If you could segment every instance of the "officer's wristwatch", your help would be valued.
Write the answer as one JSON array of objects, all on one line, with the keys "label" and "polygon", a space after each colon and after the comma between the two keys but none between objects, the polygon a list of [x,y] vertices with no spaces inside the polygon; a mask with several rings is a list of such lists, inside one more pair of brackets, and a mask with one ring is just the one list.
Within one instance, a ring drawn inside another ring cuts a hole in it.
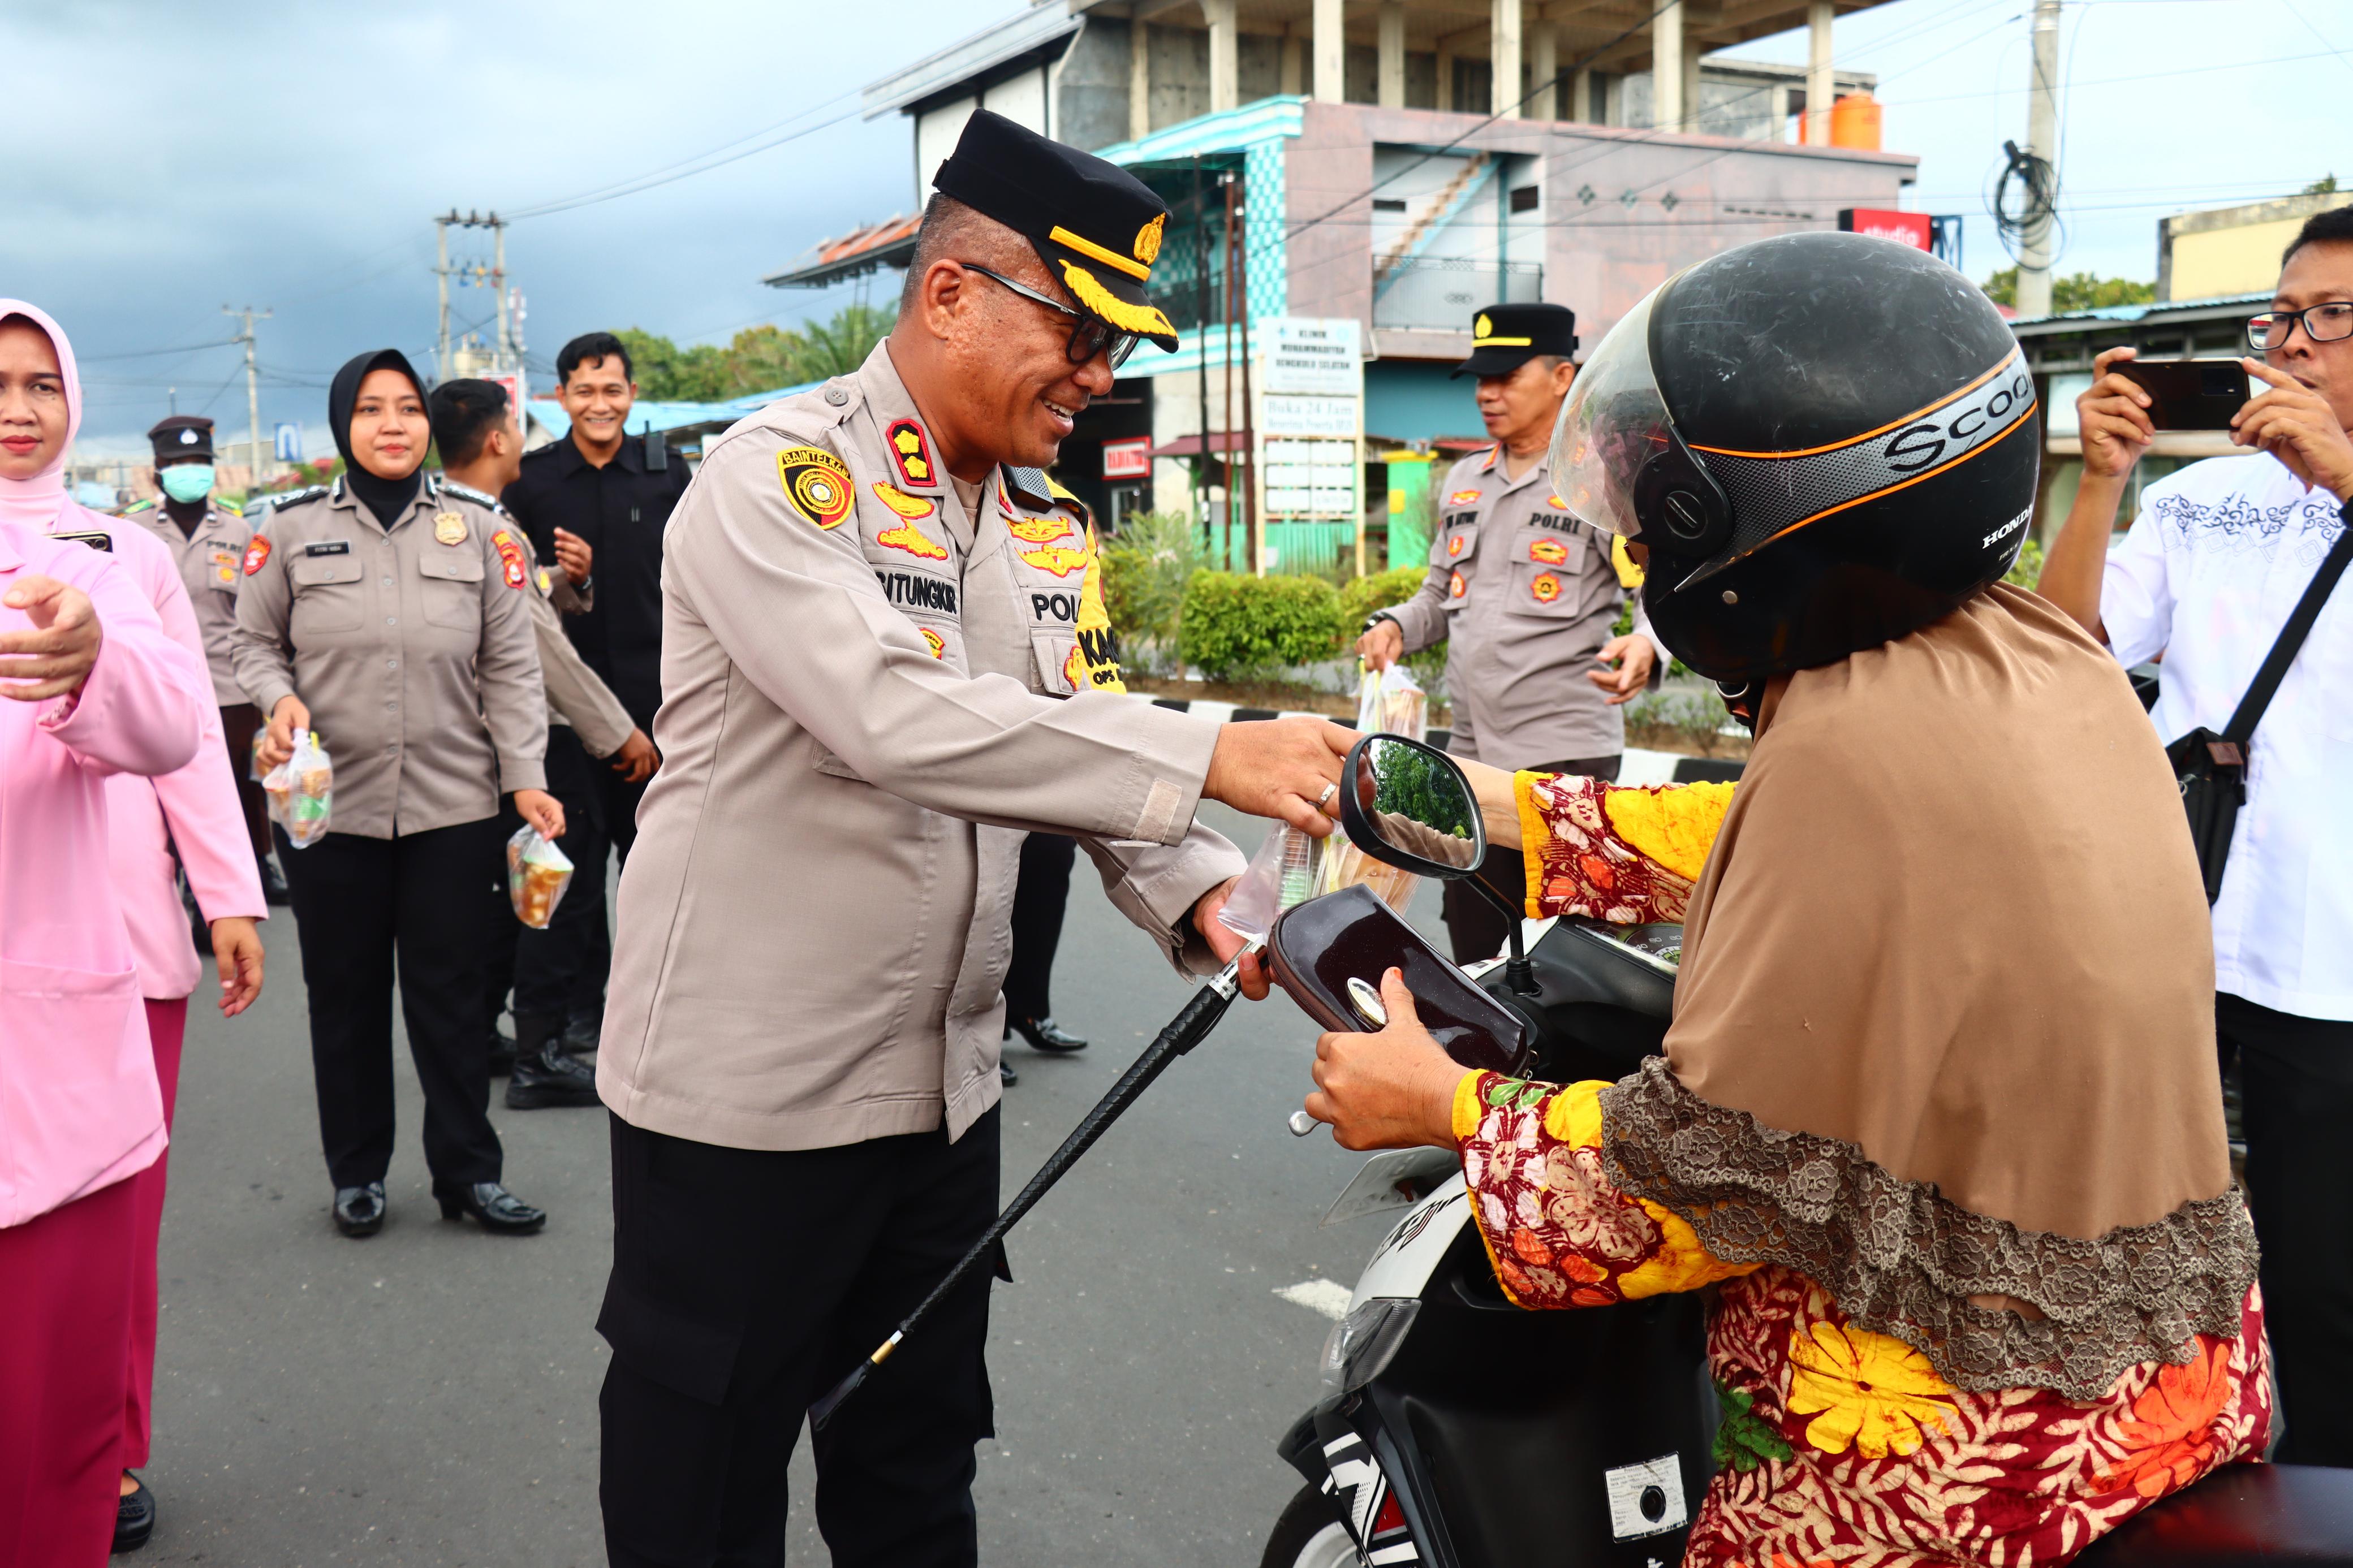
[{"label": "officer's wristwatch", "polygon": [[1387,621],[1398,625],[1401,629],[1402,623],[1398,621],[1396,616],[1386,610],[1374,612],[1366,617],[1360,630],[1364,632],[1369,632],[1382,622]]}]

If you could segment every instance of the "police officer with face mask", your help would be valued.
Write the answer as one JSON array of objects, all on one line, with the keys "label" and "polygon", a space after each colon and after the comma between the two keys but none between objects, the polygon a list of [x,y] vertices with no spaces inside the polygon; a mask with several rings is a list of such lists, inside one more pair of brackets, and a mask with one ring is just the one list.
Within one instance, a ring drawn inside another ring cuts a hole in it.
[{"label": "police officer with face mask", "polygon": [[269,903],[283,905],[288,898],[284,879],[270,858],[264,796],[248,766],[252,742],[264,719],[237,682],[230,658],[241,561],[252,531],[239,508],[215,496],[214,421],[204,416],[172,415],[148,431],[162,499],[135,501],[122,515],[148,529],[172,551],[203,637],[231,766]]}]

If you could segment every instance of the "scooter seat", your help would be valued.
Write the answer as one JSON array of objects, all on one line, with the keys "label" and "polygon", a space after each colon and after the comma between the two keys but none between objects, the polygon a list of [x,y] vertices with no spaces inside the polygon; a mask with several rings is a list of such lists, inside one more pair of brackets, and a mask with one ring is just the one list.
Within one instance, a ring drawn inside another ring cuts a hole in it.
[{"label": "scooter seat", "polygon": [[2088,1548],[2076,1561],[2084,1568],[2277,1568],[2285,1565],[2353,1565],[2353,1470],[2320,1467],[2240,1464],[2228,1466],[2149,1508]]}]

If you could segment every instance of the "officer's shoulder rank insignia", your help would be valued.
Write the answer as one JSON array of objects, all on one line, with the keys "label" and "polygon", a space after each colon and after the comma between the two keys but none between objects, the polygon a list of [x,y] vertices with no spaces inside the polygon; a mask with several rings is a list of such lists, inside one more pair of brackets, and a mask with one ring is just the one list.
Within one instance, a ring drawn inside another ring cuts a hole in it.
[{"label": "officer's shoulder rank insignia", "polygon": [[488,509],[498,510],[500,506],[497,498],[469,486],[444,479],[440,487],[442,493],[453,495],[470,500]]},{"label": "officer's shoulder rank insignia", "polygon": [[243,556],[242,570],[244,575],[249,577],[257,574],[266,563],[270,553],[270,543],[265,535],[256,533],[248,542]]},{"label": "officer's shoulder rank insignia", "polygon": [[553,581],[549,569],[543,565],[536,569],[535,579],[538,590],[543,597],[552,592]]},{"label": "officer's shoulder rank insignia", "polygon": [[155,509],[157,503],[153,498],[146,498],[133,502],[122,510],[121,515],[126,517]]},{"label": "officer's shoulder rank insignia", "polygon": [[780,449],[776,457],[780,481],[790,504],[820,531],[829,531],[839,525],[849,514],[855,496],[847,465],[833,453],[813,446],[791,446]]},{"label": "officer's shoulder rank insignia", "polygon": [[216,498],[213,503],[216,510],[232,518],[242,519],[244,513],[242,506],[238,503]]},{"label": "officer's shoulder rank insignia", "polygon": [[911,521],[927,518],[937,512],[937,503],[934,500],[912,495],[885,481],[877,481],[871,488],[878,498],[898,516]]},{"label": "officer's shoulder rank insignia", "polygon": [[504,527],[493,531],[491,541],[501,560],[504,580],[510,588],[522,589],[528,580],[528,563],[521,544],[511,531]]},{"label": "officer's shoulder rank insignia", "polygon": [[886,443],[902,480],[907,484],[924,489],[936,488],[938,482],[934,464],[923,426],[915,420],[902,418],[892,423],[886,431]]},{"label": "officer's shoulder rank insignia", "polygon": [[434,536],[438,542],[446,546],[462,545],[468,538],[468,526],[462,514],[455,511],[443,511],[436,514],[433,525]]}]

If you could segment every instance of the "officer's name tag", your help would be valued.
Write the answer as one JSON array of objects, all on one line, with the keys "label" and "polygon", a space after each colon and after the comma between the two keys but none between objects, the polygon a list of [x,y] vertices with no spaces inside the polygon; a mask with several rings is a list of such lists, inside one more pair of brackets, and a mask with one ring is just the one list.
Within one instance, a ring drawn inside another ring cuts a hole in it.
[{"label": "officer's name tag", "polygon": [[349,541],[333,541],[311,543],[305,546],[304,554],[311,557],[338,555],[349,553],[351,547]]}]

